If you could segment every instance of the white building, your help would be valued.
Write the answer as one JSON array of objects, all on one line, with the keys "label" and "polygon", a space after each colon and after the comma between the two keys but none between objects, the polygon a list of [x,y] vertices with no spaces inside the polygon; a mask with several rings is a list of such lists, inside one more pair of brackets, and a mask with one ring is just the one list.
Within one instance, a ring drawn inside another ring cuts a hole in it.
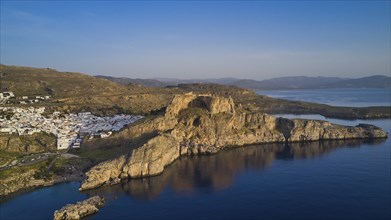
[{"label": "white building", "polygon": [[14,92],[8,91],[4,92],[1,92],[0,95],[0,103],[5,103],[9,98],[14,97],[16,96],[12,93]]},{"label": "white building", "polygon": [[118,115],[111,117],[98,117],[88,112],[76,114],[62,114],[59,112],[55,112],[51,115],[45,117],[41,114],[45,111],[45,107],[37,108],[31,107],[27,108],[15,107],[0,107],[0,111],[12,111],[13,113],[10,119],[1,118],[0,132],[9,133],[16,133],[20,135],[30,135],[39,132],[49,133],[54,134],[57,138],[57,149],[66,149],[70,147],[80,147],[82,140],[84,134],[94,135],[105,138],[111,135],[113,130],[114,131],[121,129],[125,126],[134,122],[142,118],[142,116]]},{"label": "white building", "polygon": [[72,148],[80,148],[80,143],[77,142],[73,144]]},{"label": "white building", "polygon": [[101,134],[101,138],[105,138],[110,136],[112,133],[111,131],[106,131],[108,132],[102,132]]}]

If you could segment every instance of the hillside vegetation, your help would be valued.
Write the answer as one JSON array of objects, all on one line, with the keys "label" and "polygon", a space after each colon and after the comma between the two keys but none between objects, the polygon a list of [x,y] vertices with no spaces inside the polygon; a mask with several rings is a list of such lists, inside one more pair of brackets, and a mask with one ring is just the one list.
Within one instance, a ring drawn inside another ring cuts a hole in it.
[{"label": "hillside vegetation", "polygon": [[105,79],[93,77],[85,74],[68,72],[59,72],[56,70],[48,68],[37,68],[1,65],[0,69],[2,77],[1,87],[1,91],[13,91],[16,96],[48,95],[58,98],[87,96],[92,95],[109,95],[127,93],[130,89]]},{"label": "hillside vegetation", "polygon": [[1,65],[0,73],[1,77],[0,87],[2,91],[12,91],[17,97],[24,96],[49,95],[51,98],[50,102],[33,104],[36,106],[40,105],[60,110],[68,110],[73,112],[84,111],[91,111],[98,114],[133,113],[147,113],[155,109],[161,108],[168,103],[172,97],[167,90],[160,88],[149,88],[136,84],[131,84],[126,86],[104,79],[80,73],[62,72],[48,68],[37,68],[14,66]]},{"label": "hillside vegetation", "polygon": [[391,107],[368,107],[364,108],[344,107],[338,107],[320,104],[305,102],[283,100],[260,95],[248,89],[243,89],[233,85],[225,85],[208,83],[179,84],[175,86],[170,86],[162,88],[152,87],[146,87],[139,84],[131,83],[126,85],[110,81],[104,78],[90,76],[85,74],[78,73],[60,72],[52,69],[11,66],[1,65],[1,91],[13,91],[17,96],[50,95],[53,97],[51,102],[34,104],[35,106],[40,105],[46,106],[52,109],[74,112],[86,111],[90,111],[95,114],[102,115],[123,113],[132,114],[143,114],[145,115],[158,113],[162,109],[169,104],[174,95],[187,92],[202,93],[212,93],[224,96],[231,96],[236,104],[249,111],[255,111],[264,112],[272,114],[278,113],[283,114],[320,114],[327,117],[356,119],[379,118],[387,118],[391,117]]}]

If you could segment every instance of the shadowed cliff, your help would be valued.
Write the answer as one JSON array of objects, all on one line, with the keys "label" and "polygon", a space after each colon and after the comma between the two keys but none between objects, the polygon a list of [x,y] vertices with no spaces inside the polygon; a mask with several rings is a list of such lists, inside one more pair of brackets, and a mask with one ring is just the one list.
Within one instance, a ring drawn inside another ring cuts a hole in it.
[{"label": "shadowed cliff", "polygon": [[185,194],[190,193],[197,188],[210,188],[217,191],[231,187],[236,177],[242,172],[246,170],[253,170],[258,172],[262,172],[266,169],[276,160],[294,160],[321,157],[342,148],[357,148],[363,145],[376,145],[384,143],[384,139],[363,140],[339,140],[319,141],[299,143],[284,143],[256,145],[224,150],[214,155],[204,156],[184,157],[176,161],[170,166],[159,176],[134,179],[130,179],[119,184],[110,186],[105,186],[87,191],[87,195],[99,195],[108,198],[114,198],[122,194],[125,194],[137,199],[146,200],[156,199],[166,188]]},{"label": "shadowed cliff", "polygon": [[157,134],[148,140],[140,147],[132,150],[131,154],[123,155],[115,159],[100,163],[86,173],[86,178],[81,186],[80,190],[92,189],[107,184],[118,183],[122,179],[137,178],[162,174],[166,167],[182,156],[191,155],[212,154],[229,147],[236,147],[264,143],[299,142],[323,140],[338,140],[374,138],[386,138],[388,134],[380,128],[372,125],[361,124],[353,127],[333,124],[327,121],[277,118],[266,114],[247,112],[239,108],[235,109],[233,99],[210,94],[198,94],[189,93],[182,95],[178,95],[174,97],[164,114],[131,127],[123,134],[134,139],[145,134]]}]

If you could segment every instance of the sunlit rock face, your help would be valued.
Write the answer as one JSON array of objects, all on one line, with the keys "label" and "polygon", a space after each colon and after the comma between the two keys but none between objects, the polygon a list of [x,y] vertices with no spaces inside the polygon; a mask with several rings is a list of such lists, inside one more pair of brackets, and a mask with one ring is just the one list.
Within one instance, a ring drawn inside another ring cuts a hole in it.
[{"label": "sunlit rock face", "polygon": [[246,112],[236,108],[231,98],[214,96],[206,94],[198,95],[189,93],[182,95],[176,95],[167,109],[164,115],[156,117],[141,124],[129,128],[125,133],[131,136],[139,137],[145,134],[154,134],[140,147],[133,150],[131,154],[122,156],[116,159],[99,164],[86,173],[87,177],[81,186],[80,190],[89,189],[126,178],[134,178],[157,175],[162,173],[165,167],[181,156],[188,155],[213,154],[224,148],[242,146],[261,143],[306,141],[361,138],[382,138],[387,137],[387,133],[377,127],[370,125],[359,125],[355,127],[342,126],[333,124],[326,121],[277,118],[266,114]]},{"label": "sunlit rock face", "polygon": [[227,97],[229,98],[217,96],[210,94],[199,94],[187,93],[183,95],[177,95],[175,96],[166,110],[166,117],[176,117],[181,110],[188,108],[203,108],[208,110],[211,114],[224,113],[229,113],[234,114],[235,112],[234,103],[232,97]]},{"label": "sunlit rock face", "polygon": [[199,188],[208,188],[217,191],[231,187],[237,177],[243,172],[250,170],[260,172],[267,170],[276,160],[299,160],[309,158],[321,157],[341,148],[347,147],[352,148],[359,147],[364,144],[376,146],[378,144],[384,143],[385,139],[352,139],[348,140],[332,140],[307,142],[275,143],[258,145],[254,145],[238,148],[234,148],[221,151],[217,154],[206,156],[183,157],[176,161],[165,169],[161,175],[151,177],[130,179],[115,185],[97,188],[89,191],[89,195],[99,195],[108,198],[112,197],[115,198],[124,194],[140,200],[149,200],[158,198],[163,191],[168,188],[177,192],[189,194],[194,193]]},{"label": "sunlit rock face", "polygon": [[372,125],[360,124],[354,127],[350,126],[342,126],[329,123],[331,122],[323,121],[312,120],[292,119],[293,126],[290,132],[289,138],[286,140],[290,142],[295,141],[329,140],[348,139],[371,138],[378,138],[387,137],[387,133],[380,128]]},{"label": "sunlit rock face", "polygon": [[105,202],[104,198],[97,196],[95,196],[88,199],[82,201],[75,204],[69,204],[65,206],[59,210],[56,210],[54,214],[54,220],[73,220],[80,219],[84,217],[95,213],[99,211],[99,208],[104,206]]}]

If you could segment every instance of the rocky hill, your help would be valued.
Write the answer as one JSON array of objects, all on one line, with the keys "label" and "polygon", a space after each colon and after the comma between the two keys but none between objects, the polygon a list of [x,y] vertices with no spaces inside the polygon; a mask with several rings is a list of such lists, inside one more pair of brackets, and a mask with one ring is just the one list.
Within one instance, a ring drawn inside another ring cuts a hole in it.
[{"label": "rocky hill", "polygon": [[[12,106],[45,106],[47,111],[63,111],[72,112],[89,111],[97,115],[108,115],[121,113],[132,114],[143,114],[147,116],[144,120],[105,139],[85,141],[84,146],[93,155],[86,155],[76,166],[79,171],[84,167],[115,157],[127,150],[129,153],[112,163],[108,162],[108,166],[114,166],[100,175],[103,179],[110,175],[108,182],[117,181],[122,177],[151,175],[161,172],[167,162],[175,160],[180,155],[214,153],[225,147],[274,141],[310,140],[320,138],[343,138],[363,136],[379,135],[378,129],[370,126],[360,126],[356,128],[339,127],[322,122],[312,121],[307,122],[290,120],[284,121],[265,114],[265,113],[321,114],[328,117],[351,118],[384,118],[391,117],[390,107],[379,107],[361,108],[339,107],[303,102],[298,102],[276,99],[256,94],[250,90],[237,87],[217,84],[181,84],[164,88],[155,88],[132,84],[126,86],[84,74],[59,72],[52,69],[8,66],[1,65],[1,91],[10,90],[17,95],[40,95],[49,94],[53,98],[46,102],[24,105],[13,104]],[[18,155],[49,151],[55,147],[55,141],[53,137],[30,136],[21,138],[4,134],[1,138],[0,161],[9,161]],[[41,164],[38,168],[23,167],[30,172],[23,170],[10,170],[6,175],[2,175],[1,193],[6,194],[25,188],[38,186],[47,183],[40,176],[46,177],[45,164]],[[320,134],[301,135],[315,129]],[[139,162],[143,167],[136,167]],[[10,179],[5,177],[11,173]],[[96,180],[97,185],[103,184]],[[290,127],[279,126],[283,124]],[[156,154],[160,159],[155,159]]]},{"label": "rocky hill", "polygon": [[37,68],[1,65],[0,68],[2,78],[1,87],[1,91],[13,91],[16,96],[50,95],[57,98],[72,97],[77,97],[100,94],[101,95],[108,95],[125,93],[129,90],[126,87],[122,86],[108,80],[98,78],[84,74],[68,72],[60,72],[56,70],[48,68]]},{"label": "rocky hill", "polygon": [[[49,95],[53,97],[49,103],[39,103],[33,105],[40,105],[48,107],[53,110],[68,111],[72,112],[89,111],[99,115],[120,113],[137,114],[152,114],[161,111],[169,104],[174,95],[188,92],[201,93],[213,93],[222,96],[231,96],[234,101],[237,105],[241,105],[249,111],[255,112],[290,114],[320,114],[326,117],[347,118],[351,119],[386,118],[391,117],[391,107],[372,107],[362,108],[340,107],[304,102],[291,101],[272,98],[256,94],[250,90],[231,85],[224,85],[212,83],[204,84],[206,83],[180,84],[163,88],[151,87],[146,87],[139,84],[132,83],[125,86],[105,79],[79,73],[59,72],[55,70],[47,68],[37,68],[0,65],[1,77],[1,91],[11,90],[18,96]],[[224,79],[223,82],[231,82],[235,79]]]},{"label": "rocky hill", "polygon": [[282,142],[296,142],[322,140],[357,139],[364,138],[385,138],[388,134],[379,128],[371,125],[360,125],[353,127],[336,125],[325,121],[277,118],[266,114],[248,112],[236,107],[232,99],[208,94],[195,94],[189,93],[175,96],[169,106],[167,106],[165,114],[131,127],[125,133],[133,139],[150,133],[150,137],[141,147],[134,149],[131,153],[109,161],[104,162],[94,167],[86,173],[86,178],[79,189],[84,190],[94,188],[109,183],[116,183],[125,178],[134,178],[157,175],[162,173],[164,168],[181,156],[189,155],[210,154],[216,153],[224,148],[242,146],[261,143]]}]

